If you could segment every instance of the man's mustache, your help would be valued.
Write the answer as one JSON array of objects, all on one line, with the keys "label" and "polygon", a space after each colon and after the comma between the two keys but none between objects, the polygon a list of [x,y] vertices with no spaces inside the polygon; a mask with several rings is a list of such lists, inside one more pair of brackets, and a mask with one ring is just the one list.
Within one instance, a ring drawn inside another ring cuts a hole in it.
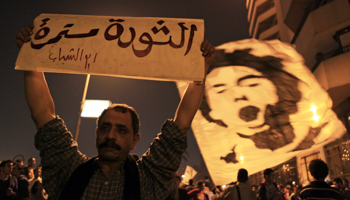
[{"label": "man's mustache", "polygon": [[122,149],[120,145],[119,147],[119,145],[115,143],[115,140],[106,140],[106,141],[102,143],[97,147],[100,149],[106,147],[108,147],[113,148],[117,150],[121,150]]}]

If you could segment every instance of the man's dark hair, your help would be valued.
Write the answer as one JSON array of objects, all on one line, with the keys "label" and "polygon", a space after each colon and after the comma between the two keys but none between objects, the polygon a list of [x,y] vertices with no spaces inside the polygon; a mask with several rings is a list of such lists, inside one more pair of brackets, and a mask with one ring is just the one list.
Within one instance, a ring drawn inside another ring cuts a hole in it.
[{"label": "man's dark hair", "polygon": [[338,177],[334,179],[333,182],[336,182],[338,185],[339,183],[343,185],[343,183],[342,179],[341,179]]},{"label": "man's dark hair", "polygon": [[[256,134],[252,136],[246,136],[242,134],[239,134],[240,137],[252,139],[257,148],[275,150],[292,142],[295,137],[292,127],[289,122],[289,115],[297,112],[298,110],[297,104],[300,100],[302,96],[298,88],[299,79],[283,70],[282,59],[272,56],[267,56],[259,57],[249,53],[252,49],[244,49],[240,50],[236,50],[232,53],[225,53],[224,50],[217,50],[215,59],[208,70],[208,74],[214,69],[221,67],[236,66],[246,66],[254,69],[260,72],[276,86],[276,92],[279,99],[275,105],[267,105],[265,116],[265,121],[270,125],[270,129]],[[209,114],[212,110],[208,104],[206,94],[204,94],[202,102],[199,108],[204,118],[209,122],[213,122],[224,127],[229,127],[220,119],[213,119]]]},{"label": "man's dark hair", "polygon": [[314,159],[316,160],[312,160],[309,165],[309,170],[312,176],[316,179],[324,179],[326,178],[328,174],[328,170],[329,170],[327,165],[323,160],[319,159]]},{"label": "man's dark hair", "polygon": [[264,177],[265,177],[271,174],[272,173],[274,173],[274,170],[270,168],[266,168],[268,169],[265,169],[263,173]]},{"label": "man's dark hair", "polygon": [[203,186],[204,182],[201,180],[202,181],[198,181],[197,186],[198,187]]},{"label": "man's dark hair", "polygon": [[15,163],[16,161],[16,163],[20,163],[24,161],[21,159],[16,159]]},{"label": "man's dark hair", "polygon": [[0,167],[4,167],[7,163],[12,163],[14,162],[10,159],[5,160],[1,161],[0,166]]},{"label": "man's dark hair", "polygon": [[189,185],[193,185],[193,179],[189,179]]},{"label": "man's dark hair", "polygon": [[237,180],[240,182],[245,183],[248,179],[248,173],[246,169],[242,168],[240,169],[239,170],[237,176]]},{"label": "man's dark hair", "polygon": [[100,121],[107,111],[112,109],[117,112],[121,112],[124,113],[128,112],[131,114],[132,122],[133,134],[135,134],[139,133],[140,122],[139,121],[139,117],[137,113],[134,108],[125,104],[112,104],[102,112],[100,116],[98,118],[96,122],[97,128],[98,126]]}]

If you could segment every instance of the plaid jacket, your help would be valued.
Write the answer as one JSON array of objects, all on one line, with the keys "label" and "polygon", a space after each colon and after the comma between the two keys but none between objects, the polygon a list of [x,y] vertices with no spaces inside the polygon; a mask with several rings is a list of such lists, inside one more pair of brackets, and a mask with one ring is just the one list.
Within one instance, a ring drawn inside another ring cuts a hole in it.
[{"label": "plaid jacket", "polygon": [[[181,161],[181,157],[187,146],[187,138],[185,133],[171,120],[167,120],[163,125],[161,131],[153,141],[150,147],[142,157],[137,162],[140,179],[141,199],[157,199],[162,200],[166,198],[169,194],[175,198],[176,188],[174,178],[174,174],[177,170]],[[72,172],[82,163],[89,158],[81,153],[78,149],[77,143],[73,140],[72,135],[67,129],[63,120],[57,116],[56,118],[48,122],[39,129],[35,137],[35,146],[40,152],[42,166],[43,186],[51,198],[57,199],[65,184],[68,180]],[[113,199],[121,200],[123,196],[124,186],[124,171],[122,165],[114,171],[110,177],[105,177],[100,168],[95,171],[90,180],[81,199],[98,199],[102,200]]]}]

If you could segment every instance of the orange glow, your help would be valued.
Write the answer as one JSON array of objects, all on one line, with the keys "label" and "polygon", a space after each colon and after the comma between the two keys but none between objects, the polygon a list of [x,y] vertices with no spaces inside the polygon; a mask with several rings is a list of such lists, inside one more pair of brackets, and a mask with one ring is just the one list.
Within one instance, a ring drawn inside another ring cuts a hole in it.
[{"label": "orange glow", "polygon": [[312,119],[317,122],[318,120],[319,122],[320,117],[318,116],[316,110],[317,112],[317,107],[315,105],[311,105],[311,109],[310,109],[313,113],[313,118]]}]

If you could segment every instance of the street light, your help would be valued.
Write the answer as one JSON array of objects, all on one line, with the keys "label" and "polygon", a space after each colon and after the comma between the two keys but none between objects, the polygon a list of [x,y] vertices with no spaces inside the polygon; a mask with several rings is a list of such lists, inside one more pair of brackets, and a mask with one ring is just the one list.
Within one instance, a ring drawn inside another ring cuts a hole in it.
[{"label": "street light", "polygon": [[81,119],[81,117],[88,118],[98,118],[103,110],[105,109],[112,104],[112,102],[108,100],[85,100],[83,106],[81,114],[79,116],[77,127],[74,140],[77,141],[79,132],[79,128]]},{"label": "street light", "polygon": [[112,104],[112,102],[108,100],[85,100],[82,112],[80,116],[82,117],[89,118],[98,118],[103,110],[105,109]]},{"label": "street light", "polygon": [[81,117],[94,118],[98,118],[102,111],[110,105],[111,105],[111,101],[107,100],[86,100],[86,95],[90,78],[90,74],[88,74],[86,80],[85,86],[81,103],[81,106],[79,112],[78,120],[74,137],[74,140],[77,141],[79,133],[81,118]]}]

